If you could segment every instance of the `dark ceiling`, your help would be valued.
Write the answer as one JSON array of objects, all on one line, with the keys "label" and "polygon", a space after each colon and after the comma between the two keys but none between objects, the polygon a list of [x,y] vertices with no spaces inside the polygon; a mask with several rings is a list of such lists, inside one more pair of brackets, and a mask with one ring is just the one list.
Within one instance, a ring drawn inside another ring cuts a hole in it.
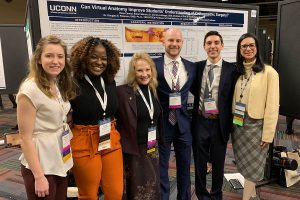
[{"label": "dark ceiling", "polygon": [[[226,1],[218,0],[204,0],[204,2],[211,2],[222,3],[241,4],[250,4],[259,6],[259,14],[260,18],[271,19],[277,19],[277,9],[278,3],[280,0],[240,0],[230,0]],[[199,0],[194,0],[197,1],[201,1]]]}]

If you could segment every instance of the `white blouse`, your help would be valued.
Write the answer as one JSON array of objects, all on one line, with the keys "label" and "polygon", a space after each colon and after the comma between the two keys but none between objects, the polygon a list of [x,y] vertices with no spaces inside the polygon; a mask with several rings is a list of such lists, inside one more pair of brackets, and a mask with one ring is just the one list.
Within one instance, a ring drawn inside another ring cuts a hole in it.
[{"label": "white blouse", "polygon": [[[72,157],[65,163],[63,162],[62,155],[62,145],[63,121],[70,109],[70,103],[68,102],[59,103],[58,99],[50,98],[47,96],[40,90],[36,84],[33,79],[26,79],[24,83],[21,86],[17,96],[17,102],[20,95],[26,95],[31,101],[33,105],[36,109],[36,115],[35,126],[33,132],[33,141],[39,158],[40,164],[42,168],[45,175],[55,175],[63,177],[67,177],[67,171],[73,166],[73,162]],[[21,160],[21,164],[30,170],[30,168],[23,154],[18,158]],[[70,140],[72,136],[70,128]]]}]

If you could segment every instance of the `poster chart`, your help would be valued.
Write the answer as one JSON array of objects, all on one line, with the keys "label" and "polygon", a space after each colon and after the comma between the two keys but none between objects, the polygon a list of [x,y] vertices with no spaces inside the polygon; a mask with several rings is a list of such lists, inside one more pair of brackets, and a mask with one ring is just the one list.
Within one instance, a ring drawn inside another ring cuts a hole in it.
[{"label": "poster chart", "polygon": [[2,53],[1,36],[0,38],[0,89],[6,89],[5,75],[4,72],[3,55]]},{"label": "poster chart", "polygon": [[163,32],[172,26],[182,31],[184,39],[184,44],[181,52],[181,56],[192,61],[197,61],[206,59],[206,54],[203,49],[203,41],[205,33],[211,30],[216,30],[223,36],[224,42],[224,49],[221,56],[228,61],[235,61],[237,40],[243,33],[247,32],[248,22],[248,11],[244,10],[225,9],[190,7],[179,6],[136,3],[108,1],[84,0],[38,0],[39,8],[41,32],[42,37],[51,34],[57,35],[63,39],[67,44],[69,50],[74,43],[83,38],[89,36],[95,36],[112,41],[120,50],[122,54],[121,59],[121,68],[117,75],[116,80],[118,85],[124,83],[128,70],[128,64],[131,57],[135,52],[146,51],[153,57],[161,56],[164,51],[161,41],[163,40]]}]

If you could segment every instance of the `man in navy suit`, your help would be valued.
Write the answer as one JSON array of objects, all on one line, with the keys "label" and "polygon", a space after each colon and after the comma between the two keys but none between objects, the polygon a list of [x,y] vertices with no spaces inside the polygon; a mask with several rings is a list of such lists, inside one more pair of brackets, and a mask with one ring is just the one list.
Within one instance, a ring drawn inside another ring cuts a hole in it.
[{"label": "man in navy suit", "polygon": [[[222,189],[225,157],[227,144],[232,125],[232,100],[236,77],[236,71],[234,65],[223,60],[220,54],[224,46],[222,36],[216,31],[209,31],[204,38],[204,49],[207,54],[207,59],[196,63],[197,69],[197,76],[194,89],[195,93],[192,124],[193,144],[193,150],[195,165],[195,180],[196,194],[199,199],[203,200],[222,199]],[[212,187],[209,193],[206,187],[207,162],[211,161],[212,165]]]},{"label": "man in navy suit", "polygon": [[187,112],[187,105],[188,93],[194,79],[196,70],[194,63],[191,62],[180,57],[180,52],[183,45],[183,39],[181,31],[174,28],[170,28],[165,32],[163,44],[165,51],[164,56],[154,59],[157,69],[159,83],[157,90],[159,99],[163,109],[164,116],[163,120],[164,132],[164,144],[159,146],[160,168],[161,200],[169,200],[170,185],[168,175],[169,160],[171,147],[171,143],[173,143],[176,158],[177,178],[177,188],[178,192],[177,199],[182,200],[186,200],[191,199],[190,163],[191,157],[191,153],[192,137],[190,128],[191,124],[191,120]]}]

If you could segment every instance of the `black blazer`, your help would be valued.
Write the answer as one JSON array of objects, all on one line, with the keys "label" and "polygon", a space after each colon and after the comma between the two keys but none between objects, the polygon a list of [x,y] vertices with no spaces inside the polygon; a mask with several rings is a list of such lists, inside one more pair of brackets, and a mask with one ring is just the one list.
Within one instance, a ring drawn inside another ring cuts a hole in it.
[{"label": "black blazer", "polygon": [[[223,60],[222,64],[221,75],[219,84],[218,99],[218,105],[220,125],[222,137],[224,142],[228,141],[232,126],[232,120],[233,116],[232,111],[232,102],[234,89],[237,78],[237,73],[235,65],[231,63],[227,62]],[[195,63],[197,67],[197,77],[193,85],[194,100],[193,115],[194,120],[197,114],[198,116],[199,103],[201,87],[203,71],[206,64],[206,60]],[[192,121],[193,132],[195,131],[194,127],[196,127],[195,120]]]},{"label": "black blazer", "polygon": [[[117,122],[117,130],[120,132],[121,138],[122,149],[124,153],[130,154],[139,155],[136,130],[137,128],[137,115],[136,96],[134,92],[133,88],[127,85],[122,85],[117,87],[117,93],[119,104],[119,108],[116,114]],[[160,106],[160,113],[157,125],[158,136],[157,137],[159,144],[163,141],[162,113],[162,109]],[[159,99],[155,98],[159,105],[160,105],[158,100]]]}]

